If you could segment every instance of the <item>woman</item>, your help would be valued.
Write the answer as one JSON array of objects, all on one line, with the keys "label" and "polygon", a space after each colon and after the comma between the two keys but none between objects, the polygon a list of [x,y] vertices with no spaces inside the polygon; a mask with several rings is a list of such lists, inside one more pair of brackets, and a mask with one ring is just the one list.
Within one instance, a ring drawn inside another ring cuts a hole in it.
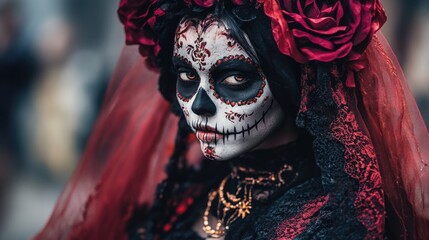
[{"label": "woman", "polygon": [[[294,1],[191,1],[123,1],[120,5],[119,14],[127,34],[127,44],[140,44],[140,53],[147,57],[147,65],[159,71],[159,90],[168,103],[152,92],[156,87],[155,76],[142,75],[141,61],[132,59],[126,48],[110,87],[105,105],[83,160],[60,199],[51,219],[37,238],[68,239],[198,239],[213,238],[236,239],[369,239],[391,238],[422,239],[429,236],[427,204],[429,200],[427,155],[428,133],[405,84],[403,76],[383,40],[376,32],[386,20],[379,1],[342,1],[320,2],[308,0]],[[206,159],[202,160],[196,150],[198,145]],[[166,158],[170,159],[162,175]],[[171,116],[169,107],[178,117]],[[157,184],[157,190],[153,201],[154,188]],[[138,62],[131,68],[132,61]]]}]

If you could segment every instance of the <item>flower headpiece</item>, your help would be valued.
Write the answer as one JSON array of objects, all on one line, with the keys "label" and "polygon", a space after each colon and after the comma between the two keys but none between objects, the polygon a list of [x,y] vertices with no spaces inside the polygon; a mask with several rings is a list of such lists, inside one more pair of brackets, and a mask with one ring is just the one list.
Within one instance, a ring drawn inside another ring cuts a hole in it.
[{"label": "flower headpiece", "polygon": [[[347,62],[348,76],[346,82],[347,86],[354,87],[353,71],[361,70],[365,67],[360,61],[362,54],[375,34],[386,21],[386,16],[383,8],[379,0],[342,0],[330,1],[308,0],[229,0],[236,7],[252,6],[256,8],[263,7],[264,13],[271,19],[272,33],[280,52],[291,57],[299,63],[306,63],[312,61],[326,62],[339,61]],[[162,9],[158,0],[121,0],[118,13],[125,28],[127,44],[140,44],[140,54],[147,57],[151,66],[156,67],[154,60],[160,49],[157,40],[157,35],[154,27],[158,17],[163,16],[169,9]],[[202,10],[213,7],[216,0],[184,0],[174,2],[175,5]]]}]

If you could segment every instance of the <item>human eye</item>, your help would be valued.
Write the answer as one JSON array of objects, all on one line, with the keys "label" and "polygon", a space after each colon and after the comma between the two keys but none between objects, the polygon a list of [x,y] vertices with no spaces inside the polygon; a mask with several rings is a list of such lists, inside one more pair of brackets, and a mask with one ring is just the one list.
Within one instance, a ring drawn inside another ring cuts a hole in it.
[{"label": "human eye", "polygon": [[222,82],[224,84],[234,86],[245,84],[248,80],[244,75],[236,74],[235,75],[231,75],[225,78]]},{"label": "human eye", "polygon": [[179,77],[180,80],[185,81],[194,81],[198,80],[198,77],[196,73],[195,72],[187,71],[185,72],[180,72],[178,73]]},{"label": "human eye", "polygon": [[178,69],[177,74],[177,93],[179,97],[183,100],[189,100],[196,92],[198,88],[200,81],[199,75],[194,71],[191,69]]}]

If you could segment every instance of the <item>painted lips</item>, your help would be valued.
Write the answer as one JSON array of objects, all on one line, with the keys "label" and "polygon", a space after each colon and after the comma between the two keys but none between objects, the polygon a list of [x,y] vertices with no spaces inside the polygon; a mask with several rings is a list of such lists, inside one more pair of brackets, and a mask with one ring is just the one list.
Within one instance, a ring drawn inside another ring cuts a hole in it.
[{"label": "painted lips", "polygon": [[217,132],[216,129],[209,126],[204,126],[206,127],[198,128],[197,129],[196,135],[199,140],[208,143],[215,143],[219,140],[223,138],[223,134]]},{"label": "painted lips", "polygon": [[218,133],[212,132],[197,131],[196,135],[199,140],[204,142],[211,143],[217,142],[219,140],[223,138],[223,135]]}]

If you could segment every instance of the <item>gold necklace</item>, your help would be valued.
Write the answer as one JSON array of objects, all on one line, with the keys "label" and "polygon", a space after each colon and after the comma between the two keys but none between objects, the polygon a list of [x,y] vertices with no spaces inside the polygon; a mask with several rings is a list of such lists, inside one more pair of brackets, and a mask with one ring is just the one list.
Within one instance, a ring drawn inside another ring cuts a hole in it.
[{"label": "gold necklace", "polygon": [[[240,172],[248,173],[248,170],[238,169],[233,169],[232,173],[223,179],[218,189],[209,193],[207,206],[203,215],[203,231],[210,237],[215,238],[219,238],[225,235],[226,231],[228,231],[230,224],[239,218],[243,219],[251,213],[252,205],[253,188],[255,185],[262,186],[267,186],[272,185],[279,187],[285,184],[282,174],[286,171],[292,171],[292,167],[286,163],[277,173],[267,172],[259,172],[258,177],[240,177]],[[217,209],[217,220],[214,228],[211,227],[209,223],[209,217],[213,202],[217,196],[219,199]],[[225,192],[225,186],[227,181],[232,178],[238,181],[237,189],[235,193]],[[230,213],[228,217],[226,216]]]}]

